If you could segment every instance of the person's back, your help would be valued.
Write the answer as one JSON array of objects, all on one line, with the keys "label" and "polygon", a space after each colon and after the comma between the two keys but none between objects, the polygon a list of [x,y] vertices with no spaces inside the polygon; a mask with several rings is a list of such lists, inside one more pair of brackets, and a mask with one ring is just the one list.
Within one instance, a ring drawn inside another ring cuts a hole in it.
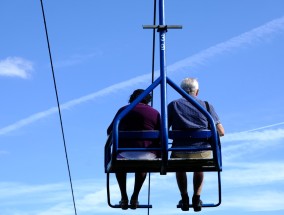
[{"label": "person's back", "polygon": [[[160,120],[158,111],[153,108],[147,104],[139,103],[122,119],[120,127],[120,130],[152,130],[159,129],[159,125],[158,123]],[[121,109],[125,109],[127,107],[125,107]]]},{"label": "person's back", "polygon": [[[141,102],[136,105],[132,110],[127,113],[125,117],[122,118],[119,124],[119,131],[132,131],[155,130],[160,130],[160,113],[155,109],[148,105],[152,97],[149,93],[146,97],[141,100]],[[120,139],[118,146],[122,148],[154,148],[160,146],[158,140],[152,141],[154,140],[146,140]],[[157,151],[147,152],[143,152],[131,151],[129,152],[121,152],[119,155],[126,158],[135,158],[139,159],[141,158],[152,159],[160,155]],[[144,90],[140,89],[136,89],[130,97],[129,103],[133,102]],[[113,125],[113,120],[106,131],[108,135],[111,133]],[[119,109],[115,116],[115,117],[130,105],[129,104]]]},{"label": "person's back", "polygon": [[[207,118],[188,101],[184,98],[181,98],[171,102],[168,107],[168,118],[173,130],[178,130],[197,129],[206,129],[208,126]],[[202,106],[205,107],[205,103],[199,99],[195,98],[198,103]]]},{"label": "person's back", "polygon": [[[146,104],[142,103],[139,103],[122,119],[119,125],[119,130],[122,131],[131,131],[152,130],[159,130],[160,128],[160,116],[159,112],[150,106]],[[151,145],[155,143],[155,142],[148,140],[122,140],[120,141],[119,142],[119,147],[143,148],[151,147]],[[116,115],[123,111],[128,105],[119,109]],[[112,122],[108,129],[108,134],[110,134],[112,127]]]},{"label": "person's back", "polygon": [[[201,130],[208,129],[209,127],[208,121],[204,115],[195,107],[189,101],[184,98],[180,98],[171,102],[168,106],[168,118],[169,126],[171,126],[173,130]],[[209,143],[197,141],[193,141],[189,142],[189,141],[184,142],[180,140],[173,140],[173,147],[178,146],[186,146],[193,145],[197,146],[210,147]],[[219,123],[219,118],[212,105],[211,106],[208,102],[210,113],[214,120],[216,124]],[[201,100],[196,97],[193,97],[200,105],[206,109],[206,105],[204,101]]]}]

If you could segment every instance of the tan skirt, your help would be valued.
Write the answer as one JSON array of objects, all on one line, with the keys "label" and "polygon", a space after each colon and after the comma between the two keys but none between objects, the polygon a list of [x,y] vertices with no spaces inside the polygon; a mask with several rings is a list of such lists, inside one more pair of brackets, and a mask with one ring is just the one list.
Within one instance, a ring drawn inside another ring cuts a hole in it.
[{"label": "tan skirt", "polygon": [[207,159],[212,158],[212,151],[208,151],[210,150],[206,151],[205,151],[193,153],[177,152],[172,152],[171,157],[172,158],[181,158],[198,159]]}]

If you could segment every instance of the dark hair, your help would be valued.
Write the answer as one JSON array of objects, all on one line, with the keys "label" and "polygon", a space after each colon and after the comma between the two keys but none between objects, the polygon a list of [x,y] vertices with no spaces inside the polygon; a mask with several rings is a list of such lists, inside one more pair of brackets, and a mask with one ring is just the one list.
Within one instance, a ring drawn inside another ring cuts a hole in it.
[{"label": "dark hair", "polygon": [[[140,94],[144,92],[144,90],[142,89],[139,89],[135,90],[132,94],[129,99],[129,103],[133,102]],[[150,94],[146,95],[141,101],[141,103],[147,104],[151,101],[152,97],[152,95]]]}]

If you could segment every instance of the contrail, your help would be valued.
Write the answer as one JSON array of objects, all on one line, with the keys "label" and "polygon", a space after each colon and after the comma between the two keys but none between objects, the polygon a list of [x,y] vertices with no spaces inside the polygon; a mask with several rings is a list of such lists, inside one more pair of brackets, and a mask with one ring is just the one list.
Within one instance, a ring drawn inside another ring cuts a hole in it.
[{"label": "contrail", "polygon": [[[128,87],[132,86],[134,83],[138,83],[143,82],[147,79],[149,75],[142,75],[124,82],[119,83],[103,89],[94,93],[75,99],[60,105],[61,110],[67,109],[83,103],[94,99],[102,96],[110,94],[114,91]],[[32,115],[8,126],[4,127],[0,129],[0,136],[6,134],[32,123],[48,116],[57,112],[59,112],[58,111],[57,107],[53,107],[49,109]]]},{"label": "contrail", "polygon": [[226,41],[213,46],[201,51],[194,55],[177,62],[167,67],[169,72],[175,72],[184,69],[188,67],[192,67],[204,64],[207,60],[216,56],[233,50],[237,48],[263,41],[265,39],[269,36],[273,36],[277,33],[283,32],[284,28],[284,15],[283,17],[276,19],[242,34],[232,38]]},{"label": "contrail", "polygon": [[[246,45],[249,45],[261,41],[269,36],[272,36],[283,31],[284,29],[284,17],[276,19],[233,38],[204,50],[194,55],[177,62],[167,67],[168,72],[175,72],[180,71],[186,68],[200,65],[205,63],[207,60],[216,56]],[[71,107],[75,106],[94,99],[101,96],[110,94],[115,91],[119,90],[141,83],[145,83],[146,81],[150,81],[150,74],[145,74],[111,86],[103,89],[94,93],[72,100],[61,105],[61,109],[67,109]],[[32,123],[57,112],[57,108],[55,107],[49,108],[51,109],[34,114],[15,123],[7,126],[0,129],[0,135],[3,135],[20,128],[24,126]]]},{"label": "contrail", "polygon": [[280,123],[273,124],[261,127],[249,130],[240,132],[238,133],[244,133],[256,131],[264,129],[271,127],[274,127],[280,125],[284,125],[284,122],[280,122]]},{"label": "contrail", "polygon": [[[270,130],[266,128],[276,127],[277,126],[284,125],[284,122],[279,122],[281,123],[277,123],[248,130],[239,132],[230,133],[226,135],[222,138],[222,142],[241,141],[247,140],[252,141],[260,140],[265,141],[270,140],[283,139],[284,137],[284,129],[282,128]],[[265,131],[260,131],[263,130]]]}]

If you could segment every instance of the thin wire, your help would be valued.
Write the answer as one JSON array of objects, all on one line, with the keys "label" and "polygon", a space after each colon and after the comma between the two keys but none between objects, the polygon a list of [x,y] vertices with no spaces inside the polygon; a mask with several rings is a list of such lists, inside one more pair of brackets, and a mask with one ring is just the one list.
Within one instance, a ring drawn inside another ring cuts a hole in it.
[{"label": "thin wire", "polygon": [[[152,84],[154,81],[154,77],[155,61],[155,44],[156,36],[155,27],[153,30],[153,34],[152,49]],[[153,21],[153,25],[156,25],[156,0],[154,0],[154,12]],[[151,106],[153,106],[153,98],[154,94],[152,90],[152,95]]]},{"label": "thin wire", "polygon": [[[153,38],[152,45],[153,43],[152,48],[152,84],[154,81],[154,76],[155,60],[155,42],[156,38],[155,40],[156,33],[154,28],[153,30]],[[149,171],[148,188],[148,205],[150,205],[150,189],[151,185],[150,182],[151,174]],[[154,10],[153,25],[157,24],[156,23],[156,0],[154,0]],[[152,90],[152,94],[151,105],[153,108],[153,98],[154,94]],[[150,214],[150,210],[149,206],[147,211],[148,215]]]},{"label": "thin wire", "polygon": [[41,4],[43,19],[44,23],[45,31],[47,42],[49,54],[50,61],[52,73],[53,80],[56,97],[58,110],[60,120],[61,130],[64,146],[65,154],[67,165],[69,177],[70,187],[71,187],[72,197],[74,209],[75,215],[77,215],[77,213],[75,201],[73,188],[72,184],[71,173],[68,158],[66,143],[65,138],[62,118],[60,106],[58,93],[56,83],[53,64],[52,58],[51,51],[48,34],[46,21],[45,17],[44,8],[42,0],[40,0]]}]

